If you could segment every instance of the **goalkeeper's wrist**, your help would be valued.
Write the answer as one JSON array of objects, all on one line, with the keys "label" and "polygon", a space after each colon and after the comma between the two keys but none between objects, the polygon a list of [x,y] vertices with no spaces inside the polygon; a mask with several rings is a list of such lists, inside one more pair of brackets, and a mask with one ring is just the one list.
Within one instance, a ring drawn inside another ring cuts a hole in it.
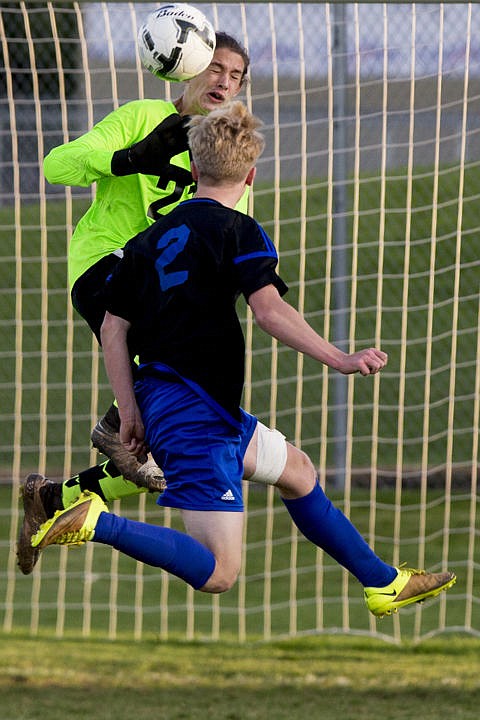
[{"label": "goalkeeper's wrist", "polygon": [[114,176],[124,176],[136,173],[138,172],[131,161],[130,152],[130,148],[114,151],[111,162],[111,171]]}]

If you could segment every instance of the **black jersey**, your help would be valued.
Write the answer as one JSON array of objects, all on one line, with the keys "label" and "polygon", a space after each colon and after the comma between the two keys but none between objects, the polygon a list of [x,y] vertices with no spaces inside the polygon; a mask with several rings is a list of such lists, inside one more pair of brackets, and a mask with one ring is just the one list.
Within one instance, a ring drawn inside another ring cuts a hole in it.
[{"label": "black jersey", "polygon": [[163,363],[183,377],[196,383],[235,418],[239,418],[239,408],[244,380],[244,340],[235,305],[240,293],[248,300],[250,294],[272,283],[283,296],[288,288],[276,272],[278,257],[273,243],[258,223],[252,218],[209,199],[194,199],[185,202],[126,244],[123,258],[115,268],[107,284],[107,310],[127,320],[132,324],[128,342],[139,355],[140,363]]}]

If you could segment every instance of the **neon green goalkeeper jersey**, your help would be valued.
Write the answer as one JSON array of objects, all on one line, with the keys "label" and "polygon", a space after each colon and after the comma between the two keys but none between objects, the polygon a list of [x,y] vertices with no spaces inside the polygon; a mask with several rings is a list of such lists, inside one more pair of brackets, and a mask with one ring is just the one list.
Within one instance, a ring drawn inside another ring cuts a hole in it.
[{"label": "neon green goalkeeper jersey", "polygon": [[[192,196],[195,188],[190,173],[190,160],[188,150],[172,158],[166,171],[161,177],[139,174],[135,174],[119,177],[112,174],[111,163],[114,152],[128,147],[144,138],[164,119],[177,111],[173,103],[162,100],[147,99],[129,102],[111,113],[78,139],[55,148],[44,159],[44,173],[49,183],[86,187],[96,182],[96,196],[91,206],[77,224],[70,243],[68,262],[68,278],[70,289],[83,273],[102,258],[124,247],[128,240],[150,225],[161,215],[168,213],[180,202]],[[245,194],[236,208],[246,213],[248,193]]]}]

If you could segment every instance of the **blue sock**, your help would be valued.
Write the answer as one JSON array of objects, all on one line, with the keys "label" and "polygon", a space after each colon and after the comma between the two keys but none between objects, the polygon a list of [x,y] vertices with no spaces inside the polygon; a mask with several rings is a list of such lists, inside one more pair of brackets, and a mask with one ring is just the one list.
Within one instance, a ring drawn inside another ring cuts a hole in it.
[{"label": "blue sock", "polygon": [[371,549],[353,525],[341,511],[334,506],[324,493],[318,481],[313,490],[306,496],[292,500],[282,499],[295,524],[305,537],[326,552],[355,576],[364,587],[384,587],[394,580],[398,571],[393,567],[383,562]]},{"label": "blue sock", "polygon": [[215,567],[215,558],[212,552],[199,542],[188,535],[172,529],[131,520],[108,513],[102,512],[98,519],[93,540],[100,543],[110,545],[121,552],[148,565],[161,568],[175,575],[197,589],[201,588],[212,574]]}]

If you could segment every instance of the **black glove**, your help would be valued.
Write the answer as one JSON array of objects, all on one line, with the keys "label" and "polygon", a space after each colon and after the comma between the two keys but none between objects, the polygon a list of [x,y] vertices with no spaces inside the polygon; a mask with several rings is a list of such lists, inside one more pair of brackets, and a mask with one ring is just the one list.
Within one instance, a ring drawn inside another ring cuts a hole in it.
[{"label": "black glove", "polygon": [[160,176],[164,168],[169,165],[169,160],[174,156],[188,149],[187,128],[190,117],[174,113],[166,118],[150,133],[142,140],[136,143],[129,148],[114,152],[111,163],[111,170],[113,175],[122,176],[138,173]]}]

